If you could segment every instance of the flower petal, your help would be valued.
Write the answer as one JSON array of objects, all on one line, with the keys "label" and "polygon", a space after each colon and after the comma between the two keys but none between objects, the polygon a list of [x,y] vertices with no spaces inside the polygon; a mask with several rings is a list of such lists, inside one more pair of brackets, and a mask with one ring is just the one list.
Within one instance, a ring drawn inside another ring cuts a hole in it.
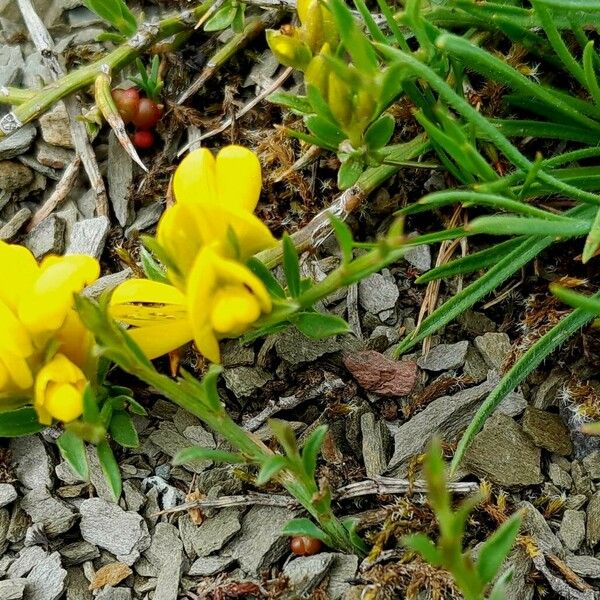
[{"label": "flower petal", "polygon": [[127,333],[141,349],[149,359],[153,359],[173,351],[191,341],[193,337],[192,329],[190,323],[186,320],[176,320],[171,322],[152,325],[129,329]]},{"label": "flower petal", "polygon": [[255,153],[244,147],[235,145],[231,145],[221,149],[216,158],[216,179],[219,204],[227,208],[244,210],[251,214],[254,210],[258,202],[262,185],[261,168],[260,163]]},{"label": "flower petal", "polygon": [[5,352],[0,356],[0,360],[8,371],[13,384],[19,389],[23,390],[27,390],[33,386],[33,376],[30,368],[25,359],[15,354]]},{"label": "flower petal", "polygon": [[184,203],[191,202],[218,203],[215,170],[215,160],[211,152],[205,148],[200,148],[189,153],[181,162],[175,172],[173,180],[173,188],[176,201]]},{"label": "flower petal", "polygon": [[32,253],[26,248],[22,246],[9,244],[0,241],[0,270],[4,281],[10,282],[10,285],[4,284],[0,286],[0,301],[4,301],[12,310],[16,310],[18,305],[19,299],[26,295],[32,287],[39,274],[39,267]]},{"label": "flower petal", "polygon": [[46,390],[44,404],[44,409],[56,420],[67,423],[77,419],[83,412],[83,398],[82,393],[75,385],[68,383],[50,383]]},{"label": "flower petal", "polygon": [[185,304],[185,297],[178,289],[171,285],[156,281],[138,278],[134,278],[125,281],[117,286],[111,295],[110,305],[113,306],[121,304],[138,303],[169,304],[173,304],[180,305]]},{"label": "flower petal", "polygon": [[82,290],[84,286],[93,282],[98,278],[100,271],[99,263],[95,258],[83,255],[72,255],[61,257],[48,257],[41,263],[41,273],[29,294],[21,300],[19,307],[19,317],[31,332],[37,333],[55,330],[59,328],[65,319],[67,312],[73,307],[73,294]]},{"label": "flower petal", "polygon": [[34,350],[30,334],[13,312],[4,302],[0,301],[0,353],[7,351],[17,356],[24,357],[30,356]]}]

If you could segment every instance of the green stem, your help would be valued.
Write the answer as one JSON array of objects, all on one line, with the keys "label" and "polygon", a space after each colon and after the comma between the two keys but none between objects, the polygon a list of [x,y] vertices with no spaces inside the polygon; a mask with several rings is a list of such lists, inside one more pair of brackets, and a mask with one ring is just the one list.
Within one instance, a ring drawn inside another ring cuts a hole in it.
[{"label": "green stem", "polygon": [[2,87],[0,90],[0,104],[17,105],[21,104],[31,99],[35,94],[35,92],[12,87]]}]

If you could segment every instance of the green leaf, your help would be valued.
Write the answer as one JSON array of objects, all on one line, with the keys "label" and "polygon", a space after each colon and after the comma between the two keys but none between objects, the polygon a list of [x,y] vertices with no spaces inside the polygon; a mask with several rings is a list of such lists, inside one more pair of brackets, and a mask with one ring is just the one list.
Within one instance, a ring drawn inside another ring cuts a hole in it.
[{"label": "green leaf", "polygon": [[256,486],[262,486],[268,482],[284,468],[288,465],[288,461],[286,457],[279,455],[274,455],[265,460],[261,467],[258,475],[256,479]]},{"label": "green leaf", "polygon": [[67,429],[60,436],[56,441],[62,457],[66,460],[78,477],[84,481],[88,481],[89,477],[89,471],[85,445],[82,439],[72,432]]},{"label": "green leaf", "polygon": [[292,536],[306,536],[321,540],[323,542],[327,545],[331,543],[326,533],[319,529],[309,518],[297,518],[289,521],[284,527],[282,533],[283,535]]},{"label": "green leaf", "polygon": [[131,417],[127,412],[119,410],[115,410],[110,421],[109,427],[109,431],[116,443],[125,448],[137,448],[139,445],[139,440],[137,431]]},{"label": "green leaf", "polygon": [[582,261],[585,265],[593,257],[600,246],[600,209],[598,209],[591,228],[586,239],[582,255]]},{"label": "green leaf", "polygon": [[304,312],[296,315],[291,319],[294,325],[306,336],[315,339],[322,339],[336,335],[350,332],[349,324],[340,317],[334,315],[315,312]]},{"label": "green leaf", "polygon": [[344,133],[332,122],[320,115],[313,114],[305,118],[305,124],[308,129],[313,135],[322,140],[329,145],[336,148],[345,138]]},{"label": "green leaf", "polygon": [[174,465],[180,465],[196,461],[211,461],[232,464],[242,464],[247,462],[241,454],[209,448],[195,447],[185,449],[178,452],[175,456],[172,461]]},{"label": "green leaf", "polygon": [[388,144],[393,134],[395,126],[395,120],[393,116],[387,113],[385,113],[370,125],[366,131],[364,136],[364,140],[368,147],[372,149],[377,149],[382,148]]},{"label": "green leaf", "polygon": [[286,233],[282,237],[283,257],[283,266],[289,293],[292,298],[296,298],[300,293],[300,276],[299,259],[297,251],[291,237]]},{"label": "green leaf", "polygon": [[276,91],[268,96],[266,99],[270,102],[284,107],[301,115],[308,115],[314,113],[314,110],[310,102],[307,97],[282,91]]},{"label": "green leaf", "polygon": [[347,517],[342,520],[342,524],[348,532],[351,541],[355,548],[360,552],[366,555],[370,549],[359,534],[357,530],[360,520],[359,518],[355,517]]},{"label": "green leaf", "polygon": [[99,410],[95,393],[91,385],[88,384],[83,393],[83,420],[88,423],[93,424],[101,424],[101,416]]},{"label": "green leaf", "polygon": [[204,26],[204,30],[207,32],[219,31],[228,28],[233,22],[237,12],[237,6],[230,2],[229,2],[224,5],[210,18],[208,20]]},{"label": "green leaf", "polygon": [[291,458],[299,457],[296,437],[290,424],[286,421],[279,419],[269,419],[268,424],[277,440],[284,450],[287,456]]},{"label": "green leaf", "polygon": [[218,393],[217,383],[222,371],[221,367],[217,365],[211,365],[200,383],[203,398],[212,409],[221,412],[221,400]]},{"label": "green leaf", "polygon": [[151,280],[163,283],[169,283],[167,278],[165,269],[157,262],[155,260],[148,250],[143,246],[141,246],[140,251],[141,266],[147,278]]},{"label": "green leaf", "polygon": [[245,24],[245,20],[246,4],[243,2],[238,2],[236,13],[231,26],[234,33],[238,34],[243,32]]},{"label": "green leaf", "polygon": [[560,300],[571,307],[583,309],[600,315],[600,299],[580,294],[568,288],[565,288],[555,284],[550,284],[550,291]]},{"label": "green leaf", "polygon": [[403,538],[402,541],[405,546],[417,552],[431,565],[435,567],[440,567],[443,563],[443,558],[440,552],[432,540],[431,540],[424,534],[418,533]]},{"label": "green leaf", "polygon": [[277,298],[284,299],[286,296],[283,288],[271,272],[259,259],[252,257],[246,263],[249,269],[260,279],[267,289],[270,295]]},{"label": "green leaf", "polygon": [[135,17],[127,7],[123,0],[84,0],[84,3],[87,8],[109,23],[124,35],[129,36],[133,35],[137,29],[137,21]]},{"label": "green leaf", "polygon": [[302,451],[302,460],[305,472],[309,477],[313,478],[316,470],[317,459],[327,433],[328,429],[327,425],[321,425],[314,429],[309,436],[304,445]]},{"label": "green leaf", "polygon": [[519,515],[514,515],[504,523],[482,544],[478,555],[476,568],[481,580],[486,584],[492,581],[496,576],[498,571],[506,558],[512,547],[520,529],[521,521]]},{"label": "green leaf", "polygon": [[328,217],[335,234],[342,253],[344,263],[350,263],[353,257],[353,250],[354,242],[351,230],[345,222],[336,215],[329,212]]},{"label": "green leaf", "polygon": [[513,569],[511,568],[505,571],[498,579],[494,585],[487,600],[508,600],[506,596],[506,586],[508,582],[512,579],[513,575]]},{"label": "green leaf", "polygon": [[44,428],[38,421],[37,414],[32,407],[25,407],[10,411],[4,411],[0,412],[0,438],[4,437],[8,438],[24,436],[39,432]]},{"label": "green leaf", "polygon": [[364,170],[364,166],[363,162],[360,158],[353,156],[349,156],[341,165],[338,172],[337,181],[338,187],[342,190],[348,189],[354,185],[362,174]]},{"label": "green leaf", "polygon": [[100,464],[103,474],[116,503],[120,497],[122,492],[122,481],[119,466],[116,460],[113,452],[107,441],[102,441],[97,446],[97,451]]},{"label": "green leaf", "polygon": [[590,222],[581,220],[559,221],[552,221],[540,219],[509,216],[490,216],[476,218],[466,226],[467,230],[477,233],[483,233],[489,235],[520,235],[564,237],[574,237],[586,235],[590,230]]}]

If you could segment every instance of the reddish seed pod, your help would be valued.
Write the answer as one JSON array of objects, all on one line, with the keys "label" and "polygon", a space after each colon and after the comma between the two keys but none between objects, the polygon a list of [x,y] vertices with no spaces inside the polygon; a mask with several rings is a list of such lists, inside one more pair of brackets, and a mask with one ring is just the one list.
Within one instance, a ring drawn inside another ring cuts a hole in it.
[{"label": "reddish seed pod", "polygon": [[321,551],[323,546],[322,542],[318,539],[307,536],[296,536],[291,539],[290,546],[293,553],[298,556],[308,556],[316,554]]},{"label": "reddish seed pod", "polygon": [[141,98],[138,105],[137,112],[132,119],[132,123],[138,128],[143,129],[152,129],[160,119],[162,115],[162,107],[157,104],[148,98]]},{"label": "reddish seed pod", "polygon": [[136,130],[132,136],[132,141],[135,147],[141,150],[145,150],[149,149],[153,147],[155,142],[155,138],[154,134],[150,131],[146,130]]},{"label": "reddish seed pod", "polygon": [[112,97],[119,112],[125,124],[129,124],[137,113],[140,101],[139,89],[133,87],[126,89],[116,89],[112,90]]}]

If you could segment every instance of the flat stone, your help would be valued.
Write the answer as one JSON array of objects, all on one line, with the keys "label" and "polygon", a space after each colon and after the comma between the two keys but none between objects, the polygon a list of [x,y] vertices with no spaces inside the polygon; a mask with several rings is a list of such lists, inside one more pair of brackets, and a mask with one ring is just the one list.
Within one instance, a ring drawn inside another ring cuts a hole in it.
[{"label": "flat stone", "polygon": [[[14,86],[20,84],[23,72],[24,62],[21,47],[17,45],[2,44],[0,47],[0,88],[4,87]],[[0,94],[2,94],[1,88]]]},{"label": "flat stone", "polygon": [[503,487],[512,488],[540,484],[544,479],[540,469],[541,451],[532,442],[517,423],[510,417],[501,413],[497,413],[488,419],[482,431],[476,435],[471,445],[465,454],[462,466],[470,472],[487,479]]},{"label": "flat stone", "polygon": [[555,462],[551,462],[548,467],[548,475],[552,483],[559,488],[564,489],[570,489],[572,486],[572,479],[570,475],[565,471]]},{"label": "flat stone", "polygon": [[36,143],[35,156],[38,162],[43,165],[55,169],[63,169],[75,159],[75,152],[58,146],[51,145],[43,141],[40,141]]},{"label": "flat stone", "polygon": [[[182,450],[198,445],[178,432],[174,424],[170,422],[161,422],[158,429],[151,433],[149,440],[161,449],[168,456],[172,457]],[[184,465],[185,468],[196,473],[202,473],[212,462],[204,460],[194,460]],[[210,446],[214,448],[214,439]]]},{"label": "flat stone", "polygon": [[14,486],[10,484],[6,483],[0,483],[0,508],[1,508],[13,502],[17,497],[17,492]]},{"label": "flat stone", "polygon": [[29,546],[22,549],[14,561],[7,570],[8,577],[12,579],[25,577],[28,573],[29,574],[35,565],[43,561],[48,555],[46,551],[39,546]]},{"label": "flat stone", "polygon": [[110,227],[110,222],[108,218],[104,216],[89,219],[85,219],[74,224],[72,228],[68,245],[65,253],[69,255],[78,254],[83,254],[99,258],[103,252]]},{"label": "flat stone", "polygon": [[[443,396],[433,401],[423,410],[398,428],[394,436],[394,453],[386,471],[397,476],[405,475],[408,461],[414,456],[422,453],[435,433],[445,440],[450,441],[456,439],[465,429],[472,419],[482,400],[497,384],[497,376],[492,374],[486,381],[477,386],[463,390],[451,396]],[[496,410],[513,416],[520,413],[527,404],[521,393],[511,393]]]},{"label": "flat stone", "polygon": [[[7,538],[10,522],[10,514],[8,510],[3,507],[0,511],[0,557],[4,554],[8,546]],[[2,575],[1,568],[0,570],[0,578]]]},{"label": "flat stone", "polygon": [[332,563],[329,569],[326,593],[329,600],[341,600],[351,587],[350,581],[354,579],[358,570],[359,558],[355,555],[351,555],[340,553],[332,553],[333,559]]},{"label": "flat stone", "polygon": [[17,234],[24,224],[28,221],[32,214],[31,209],[24,207],[17,211],[12,217],[4,226],[0,228],[0,241],[10,241]]},{"label": "flat stone", "polygon": [[139,557],[141,553],[149,547],[151,540],[146,523],[142,517],[136,513],[126,512],[117,505],[98,498],[91,498],[83,502],[80,507],[81,519],[80,527],[82,536],[84,540],[107,550],[127,565],[132,565]]},{"label": "flat stone", "polygon": [[242,527],[240,520],[240,511],[236,508],[226,508],[205,519],[200,525],[195,525],[190,521],[180,521],[181,538],[185,538],[186,546],[191,547],[195,556],[205,557],[221,549],[239,532]]},{"label": "flat stone", "polygon": [[577,574],[583,577],[587,577],[595,579],[600,579],[600,559],[592,556],[582,555],[580,556],[567,556],[565,560],[566,564]]},{"label": "flat stone", "polygon": [[384,471],[387,464],[386,446],[389,439],[389,431],[380,421],[376,420],[375,415],[370,412],[362,414],[360,420],[362,439],[362,453],[367,477],[376,477],[381,475]]},{"label": "flat stone", "polygon": [[201,557],[195,560],[190,569],[187,575],[191,577],[208,577],[213,576],[223,571],[236,561],[231,557],[211,556],[208,557]]},{"label": "flat stone", "polygon": [[95,282],[84,290],[83,295],[90,298],[97,298],[103,293],[114,289],[121,283],[132,277],[132,270],[128,268],[118,272],[109,274],[101,277]]},{"label": "flat stone", "polygon": [[308,597],[326,576],[327,572],[333,561],[333,555],[326,553],[320,553],[312,556],[300,557],[293,560],[286,564],[283,569],[283,575],[287,577],[290,588],[298,597]]},{"label": "flat stone", "polygon": [[585,537],[585,520],[586,516],[584,511],[571,510],[567,509],[563,515],[558,535],[567,549],[574,552],[578,550],[584,541]]},{"label": "flat stone", "polygon": [[119,587],[111,587],[109,586],[103,590],[96,596],[96,600],[132,600],[132,590],[127,588]]},{"label": "flat stone", "polygon": [[49,144],[60,147],[73,149],[74,147],[71,132],[69,116],[63,103],[59,101],[55,107],[41,116],[39,120],[43,140]]},{"label": "flat stone", "polygon": [[530,576],[532,565],[531,560],[523,548],[516,547],[511,553],[500,569],[500,573],[503,573],[510,569],[512,573],[512,576],[505,586],[505,594],[504,598],[507,600],[533,600],[535,589]]},{"label": "flat stone", "polygon": [[49,254],[63,254],[65,246],[65,235],[66,225],[63,220],[53,215],[45,219],[36,227],[25,236],[23,243],[33,254],[38,260]]},{"label": "flat stone", "polygon": [[8,531],[6,535],[7,540],[14,543],[20,542],[25,538],[27,529],[29,526],[29,517],[21,507],[18,499],[13,506]]},{"label": "flat stone", "polygon": [[473,379],[474,383],[480,383],[486,379],[489,369],[487,364],[479,352],[470,343],[466,356],[463,370],[464,374]]},{"label": "flat stone", "polygon": [[531,437],[536,446],[543,448],[549,451],[562,456],[567,456],[571,454],[573,449],[569,434],[569,431],[558,414],[548,412],[532,407],[528,407],[525,412],[522,422],[523,431]]},{"label": "flat stone", "polygon": [[52,496],[47,488],[35,488],[25,495],[21,503],[22,508],[31,517],[33,524],[40,524],[43,528],[44,534],[50,538],[58,536],[67,531],[73,526],[77,519],[77,515],[71,507],[64,502]]},{"label": "flat stone", "polygon": [[243,398],[253,395],[256,391],[264,386],[268,381],[272,380],[272,375],[263,369],[259,367],[238,366],[224,370],[223,374],[226,386],[230,389],[237,398]]},{"label": "flat stone", "polygon": [[93,600],[92,592],[89,589],[89,582],[84,573],[83,569],[80,567],[67,568],[67,579],[66,600]]},{"label": "flat stone", "polygon": [[583,458],[582,463],[590,478],[595,481],[600,479],[600,451],[596,451]]},{"label": "flat stone", "polygon": [[417,378],[417,364],[412,361],[401,361],[391,359],[380,353],[373,350],[345,354],[343,358],[344,364],[363,389],[385,396],[402,396],[410,393],[414,386]]},{"label": "flat stone", "polygon": [[420,358],[417,361],[418,366],[423,369],[434,372],[460,368],[464,364],[469,344],[467,340],[451,344],[440,344],[431,349],[427,355]]},{"label": "flat stone", "polygon": [[311,339],[305,336],[294,327],[290,327],[285,331],[276,335],[274,347],[279,357],[291,364],[296,365],[313,361],[328,353],[339,351],[341,347],[335,338],[331,337],[320,340]]},{"label": "flat stone", "polygon": [[52,74],[46,64],[44,59],[39,52],[32,52],[25,60],[25,65],[23,71],[23,78],[22,87],[25,89],[39,89],[53,81]]},{"label": "flat stone", "polygon": [[568,377],[566,373],[560,369],[553,369],[543,380],[533,394],[533,400],[532,404],[536,408],[544,410],[552,406],[557,406],[557,396],[559,392],[563,387]]},{"label": "flat stone", "polygon": [[131,204],[131,188],[133,180],[133,162],[131,158],[120,143],[112,130],[109,135],[108,154],[108,163],[110,167],[107,174],[108,186],[108,194],[117,220],[123,228],[129,223],[133,213],[133,208]]},{"label": "flat stone", "polygon": [[421,272],[427,271],[431,268],[432,262],[430,245],[424,244],[423,245],[409,246],[402,257],[418,271]]},{"label": "flat stone", "polygon": [[475,338],[474,343],[475,346],[482,356],[489,368],[494,369],[501,372],[504,364],[511,348],[511,344],[509,336],[505,333],[497,332],[487,332],[482,335]]},{"label": "flat stone", "polygon": [[3,600],[21,600],[24,596],[26,580],[24,579],[9,579],[11,580],[0,581],[0,598]]},{"label": "flat stone", "polygon": [[46,557],[35,565],[29,574],[26,579],[26,600],[58,600],[62,595],[65,588],[65,580],[68,572],[62,568],[60,555],[57,551]]},{"label": "flat stone", "polygon": [[36,136],[36,127],[32,124],[27,124],[10,135],[4,138],[0,139],[0,160],[3,160],[13,158],[22,154],[28,150]]},{"label": "flat stone", "polygon": [[77,541],[62,547],[59,551],[63,559],[63,564],[68,567],[84,563],[84,562],[94,560],[100,556],[100,553],[97,547],[85,541]]},{"label": "flat stone", "polygon": [[540,550],[544,552],[551,553],[562,556],[564,552],[561,542],[553,532],[544,516],[530,502],[522,501],[516,506],[516,510],[521,512],[522,518],[521,533],[527,533],[533,537]]},{"label": "flat stone", "polygon": [[141,208],[137,213],[132,223],[125,231],[125,238],[130,239],[148,229],[157,223],[165,208],[158,202],[154,202]]},{"label": "flat stone", "polygon": [[600,491],[597,491],[591,498],[587,507],[587,515],[586,538],[589,545],[593,548],[600,542]]},{"label": "flat stone", "polygon": [[10,191],[14,191],[25,187],[33,181],[34,175],[32,170],[28,167],[19,162],[8,160],[0,160],[0,190]]},{"label": "flat stone", "polygon": [[16,438],[12,439],[9,446],[12,456],[13,461],[16,466],[16,476],[20,483],[29,489],[33,489],[43,487],[52,488],[52,467],[47,453],[43,443],[39,436],[28,436],[30,437]]},{"label": "flat stone", "polygon": [[367,311],[374,314],[378,314],[385,311],[392,310],[395,306],[400,294],[398,287],[391,275],[386,276],[380,273],[376,273],[360,281],[358,291],[359,304]]},{"label": "flat stone", "polygon": [[276,561],[283,555],[288,547],[288,538],[282,535],[282,530],[286,523],[297,514],[293,511],[285,508],[265,506],[253,506],[247,513],[244,518],[241,530],[234,540],[228,545],[227,550],[239,563],[242,570],[249,574],[257,575]]}]

